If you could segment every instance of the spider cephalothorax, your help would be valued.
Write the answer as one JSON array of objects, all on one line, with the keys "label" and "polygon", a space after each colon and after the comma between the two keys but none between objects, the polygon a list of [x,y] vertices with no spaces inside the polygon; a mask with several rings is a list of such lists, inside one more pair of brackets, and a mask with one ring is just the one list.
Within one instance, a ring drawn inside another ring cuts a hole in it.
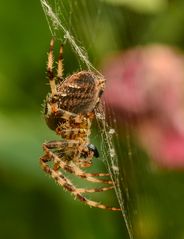
[{"label": "spider cephalothorax", "polygon": [[[102,179],[97,177],[109,176],[109,174],[103,173],[86,173],[80,168],[91,167],[93,157],[99,157],[99,153],[97,149],[89,140],[91,123],[95,115],[94,110],[99,102],[104,89],[105,80],[99,77],[90,71],[83,71],[75,73],[64,80],[62,76],[63,71],[62,56],[62,45],[59,54],[57,76],[54,75],[53,70],[53,48],[54,42],[52,38],[50,45],[50,50],[48,56],[47,72],[51,89],[51,91],[46,98],[44,114],[47,125],[61,137],[61,140],[50,141],[43,144],[44,156],[40,158],[41,165],[44,171],[49,174],[65,189],[72,193],[79,200],[91,206],[115,211],[120,210],[119,208],[109,207],[97,202],[90,200],[83,196],[83,193],[100,192],[110,190],[113,188],[113,184],[111,180]],[[108,184],[112,186],[91,189],[75,187],[69,179],[63,174],[61,170],[65,171],[92,182]]]}]

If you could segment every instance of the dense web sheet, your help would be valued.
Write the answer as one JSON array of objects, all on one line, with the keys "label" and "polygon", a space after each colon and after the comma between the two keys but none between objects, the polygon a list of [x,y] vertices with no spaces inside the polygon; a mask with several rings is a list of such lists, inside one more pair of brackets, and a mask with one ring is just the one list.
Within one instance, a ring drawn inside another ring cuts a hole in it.
[{"label": "dense web sheet", "polygon": [[[101,1],[93,1],[81,0],[77,1],[55,0],[41,0],[41,4],[45,14],[52,36],[59,40],[68,42],[79,60],[79,68],[83,64],[87,69],[93,71],[99,76],[103,77],[101,73],[96,69],[90,61],[86,49],[89,48],[93,48],[93,44],[95,44],[95,28],[97,30],[103,8]],[[100,135],[101,149],[100,149],[104,163],[106,164],[111,176],[116,186],[115,191],[119,204],[122,210],[122,214],[130,237],[132,239],[133,237],[133,233],[131,221],[127,204],[126,200],[127,201],[129,197],[128,187],[127,187],[125,178],[124,178],[122,172],[120,175],[120,168],[118,163],[119,159],[115,149],[114,142],[114,138],[117,139],[117,133],[115,129],[108,126],[106,122],[105,117],[104,103],[102,103],[96,111],[97,124],[101,133]],[[82,29],[83,30],[83,34],[79,36],[77,27],[79,26],[76,21],[83,22],[84,26]],[[85,47],[81,47],[84,38],[90,38],[89,45],[85,45]],[[96,24],[94,22],[92,33],[89,24],[89,20],[92,16]],[[114,125],[114,119],[113,115],[110,116]],[[95,11],[95,15],[91,16]],[[131,155],[131,149],[130,152]]]}]

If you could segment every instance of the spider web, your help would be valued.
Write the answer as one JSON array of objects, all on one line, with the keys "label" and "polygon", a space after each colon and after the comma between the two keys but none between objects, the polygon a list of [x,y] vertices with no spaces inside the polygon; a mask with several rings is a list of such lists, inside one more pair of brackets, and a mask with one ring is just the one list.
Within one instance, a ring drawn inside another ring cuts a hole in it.
[{"label": "spider web", "polygon": [[[91,1],[83,0],[74,1],[62,0],[40,0],[52,36],[62,42],[67,42],[72,48],[78,62],[79,68],[81,69],[85,68],[94,72],[99,76],[104,77],[94,66],[89,59],[86,49],[90,51],[95,48],[95,42],[97,39],[97,35],[100,30],[101,18],[102,14],[104,14],[102,1],[98,0]],[[108,117],[112,123],[113,128],[109,127],[106,122],[105,107],[103,102],[96,110],[97,123],[101,133],[100,137],[101,149],[103,156],[103,160],[107,166],[108,170],[110,173],[111,177],[115,184],[115,191],[130,238],[133,239],[133,231],[131,221],[129,214],[130,209],[128,204],[129,196],[129,191],[123,172],[120,172],[119,158],[115,148],[114,139],[118,145],[118,136],[117,131],[115,128],[115,117],[113,116],[113,112],[108,113]],[[131,160],[131,147],[129,147],[129,156]],[[90,19],[93,19],[93,26],[90,25]],[[85,42],[85,47],[82,47],[83,42]],[[109,16],[106,12],[106,14],[109,20]]]}]

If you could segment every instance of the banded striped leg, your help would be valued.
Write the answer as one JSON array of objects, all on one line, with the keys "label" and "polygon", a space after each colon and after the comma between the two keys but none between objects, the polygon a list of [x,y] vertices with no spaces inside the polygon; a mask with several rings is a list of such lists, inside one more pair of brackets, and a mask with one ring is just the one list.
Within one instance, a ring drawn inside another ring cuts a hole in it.
[{"label": "banded striped leg", "polygon": [[[115,187],[113,186],[108,186],[110,187],[106,187],[92,188],[78,188],[78,192],[82,193],[86,193],[101,192],[111,190]],[[47,162],[51,161],[50,160],[47,155],[44,155],[40,160],[41,165],[43,170],[46,172],[47,172],[48,167],[51,168],[47,165]],[[51,170],[53,170],[57,173],[58,177],[62,178],[66,183],[70,183],[70,181],[65,177],[63,175],[59,170],[60,168],[58,164],[54,164],[53,169]],[[55,179],[57,182],[56,178]],[[46,165],[47,167],[45,167]]]},{"label": "banded striped leg", "polygon": [[50,49],[48,55],[47,73],[48,76],[51,89],[51,92],[53,96],[57,93],[55,79],[53,71],[53,64],[54,60],[53,51],[54,43],[54,39],[51,39],[50,45]]},{"label": "banded striped leg", "polygon": [[62,78],[63,74],[63,68],[64,70],[63,65],[63,45],[61,44],[59,52],[58,62],[57,77],[58,80],[61,81],[63,80],[63,76]]},{"label": "banded striped leg", "polygon": [[75,119],[77,120],[77,123],[81,123],[84,117],[80,116],[82,115],[78,115],[74,113],[72,113],[70,112],[65,110],[59,109],[57,105],[55,106],[55,110],[54,112],[56,116],[66,120]]},{"label": "banded striped leg", "polygon": [[[98,192],[97,190],[93,189],[79,189],[74,186],[69,179],[68,179],[63,175],[60,172],[58,175],[58,172],[50,168],[44,161],[44,157],[42,157],[41,160],[41,164],[43,168],[43,169],[46,173],[50,174],[51,177],[56,180],[58,184],[68,191],[76,198],[82,202],[92,207],[93,207],[110,210],[115,211],[119,211],[122,209],[114,207],[110,207],[94,201],[88,199],[81,194],[81,193],[92,192]],[[105,191],[104,189],[103,191]]]},{"label": "banded striped leg", "polygon": [[[109,176],[109,174],[99,173],[94,173],[96,174],[91,173],[87,173],[82,170],[75,164],[72,161],[68,162],[67,162],[63,160],[50,150],[49,147],[53,148],[52,145],[52,144],[56,146],[56,143],[57,141],[52,141],[52,143],[43,144],[43,148],[46,154],[52,161],[64,170],[72,174],[76,174],[75,175],[88,181],[100,183],[111,184],[112,186],[113,182],[110,180],[106,180],[102,179],[94,178],[94,176]],[[58,141],[58,144],[57,147],[61,147],[62,143],[64,145],[68,144],[68,141]]]}]

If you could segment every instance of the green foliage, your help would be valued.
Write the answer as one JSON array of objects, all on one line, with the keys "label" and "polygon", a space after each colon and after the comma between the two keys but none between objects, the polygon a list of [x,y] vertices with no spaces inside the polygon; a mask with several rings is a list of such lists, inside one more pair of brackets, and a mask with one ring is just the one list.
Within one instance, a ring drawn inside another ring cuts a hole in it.
[{"label": "green foliage", "polygon": [[162,10],[166,8],[168,3],[168,1],[166,0],[103,0],[105,1],[115,5],[124,5],[130,7],[130,8],[135,10],[139,12],[149,12],[147,13],[157,12]]}]

